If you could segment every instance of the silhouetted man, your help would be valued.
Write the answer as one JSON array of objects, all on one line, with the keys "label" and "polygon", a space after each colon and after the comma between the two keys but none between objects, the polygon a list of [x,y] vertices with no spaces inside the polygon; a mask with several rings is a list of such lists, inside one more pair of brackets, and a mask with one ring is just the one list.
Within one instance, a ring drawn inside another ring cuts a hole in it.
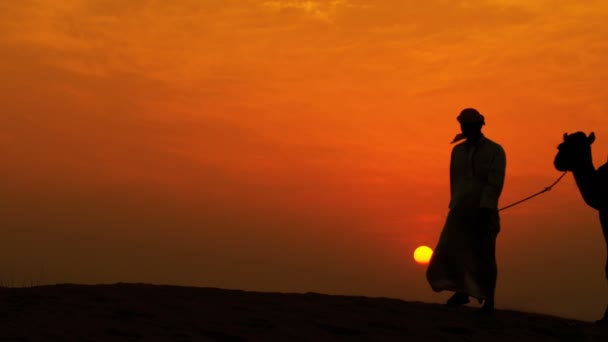
[{"label": "silhouetted man", "polygon": [[427,271],[427,280],[434,291],[452,290],[456,293],[447,301],[447,306],[456,307],[469,303],[470,296],[484,302],[481,313],[492,313],[494,309],[494,297],[497,274],[495,251],[496,238],[500,230],[498,202],[503,187],[506,167],[506,156],[502,147],[484,136],[481,131],[485,121],[484,116],[472,107],[463,110],[456,119],[460,122],[461,131],[451,143],[466,140],[452,148],[450,170],[450,181],[451,197],[447,219]]}]

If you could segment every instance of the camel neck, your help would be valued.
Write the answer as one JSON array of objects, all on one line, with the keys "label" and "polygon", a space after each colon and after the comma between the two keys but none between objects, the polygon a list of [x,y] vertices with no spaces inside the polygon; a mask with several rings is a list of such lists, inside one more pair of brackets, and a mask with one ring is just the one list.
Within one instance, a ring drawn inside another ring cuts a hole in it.
[{"label": "camel neck", "polygon": [[600,195],[598,185],[597,183],[596,170],[591,159],[587,162],[586,162],[572,170],[577,186],[585,202],[590,206],[596,209],[599,209]]},{"label": "camel neck", "polygon": [[576,167],[573,167],[572,171],[575,176],[578,174],[583,177],[592,174],[596,171],[595,167],[591,158],[585,158],[585,160],[577,165]]}]

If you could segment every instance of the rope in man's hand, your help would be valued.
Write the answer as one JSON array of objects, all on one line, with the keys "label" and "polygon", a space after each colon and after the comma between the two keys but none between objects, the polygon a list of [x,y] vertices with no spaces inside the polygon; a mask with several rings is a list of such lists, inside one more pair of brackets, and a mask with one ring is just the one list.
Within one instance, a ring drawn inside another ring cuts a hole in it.
[{"label": "rope in man's hand", "polygon": [[568,172],[566,171],[554,182],[549,186],[538,192],[532,195],[521,200],[504,207],[499,209],[499,211],[501,211],[507,209],[524,202],[533,198],[541,194],[551,190],[566,174]]}]

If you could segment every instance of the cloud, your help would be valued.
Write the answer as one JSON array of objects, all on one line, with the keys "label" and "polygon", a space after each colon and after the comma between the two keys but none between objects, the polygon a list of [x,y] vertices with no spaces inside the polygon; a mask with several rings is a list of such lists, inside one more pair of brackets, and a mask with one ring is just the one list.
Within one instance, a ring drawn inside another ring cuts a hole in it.
[{"label": "cloud", "polygon": [[316,19],[327,22],[332,22],[335,14],[339,9],[350,6],[347,0],[332,0],[326,1],[304,0],[275,0],[271,1],[264,1],[261,6],[277,11],[281,11],[293,9],[301,11],[310,15]]}]

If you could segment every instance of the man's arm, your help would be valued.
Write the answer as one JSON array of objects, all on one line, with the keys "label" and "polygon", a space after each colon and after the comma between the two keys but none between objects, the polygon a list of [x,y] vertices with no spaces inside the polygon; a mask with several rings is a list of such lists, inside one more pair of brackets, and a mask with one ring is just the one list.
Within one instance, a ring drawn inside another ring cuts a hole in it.
[{"label": "man's arm", "polygon": [[496,145],[495,151],[493,153],[493,157],[491,161],[487,183],[482,190],[482,194],[479,207],[483,208],[496,209],[498,208],[498,201],[502,191],[504,183],[506,170],[506,156],[504,150],[500,145]]}]

